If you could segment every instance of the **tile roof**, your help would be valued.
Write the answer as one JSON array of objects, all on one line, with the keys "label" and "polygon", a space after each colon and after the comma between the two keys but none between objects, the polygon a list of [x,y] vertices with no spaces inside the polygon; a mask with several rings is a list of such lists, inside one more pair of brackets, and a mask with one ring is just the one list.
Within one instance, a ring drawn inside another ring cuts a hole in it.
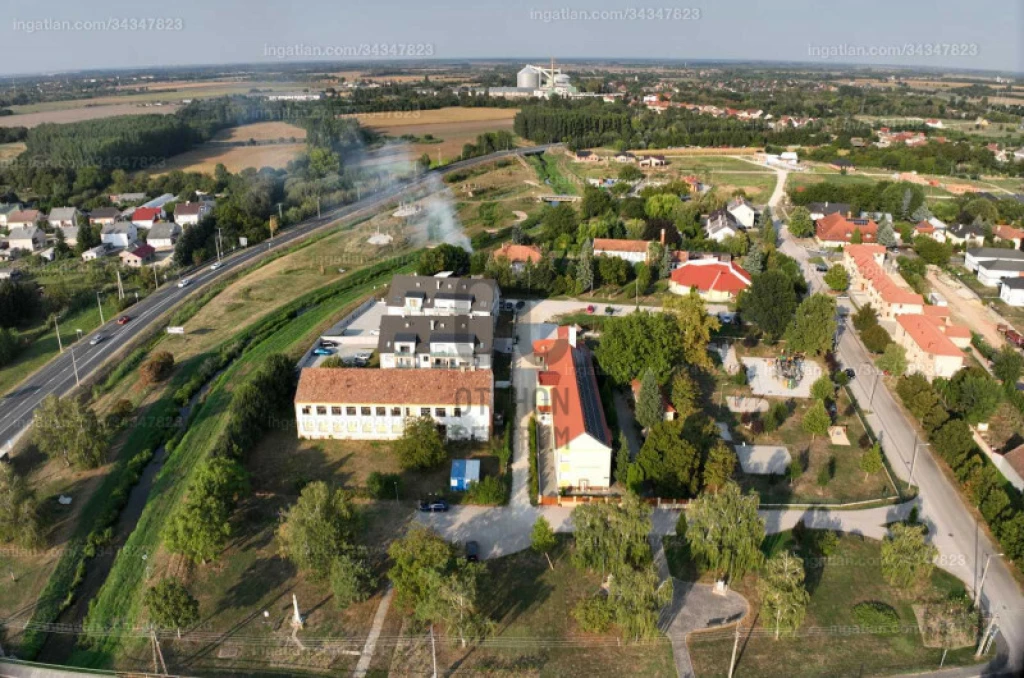
[{"label": "tile roof", "polygon": [[539,247],[528,245],[519,245],[509,242],[505,242],[499,249],[495,251],[493,255],[495,259],[505,259],[513,263],[529,261],[535,263],[541,262],[542,257],[542,253]]},{"label": "tile roof", "polygon": [[419,369],[391,369],[381,370],[358,368],[306,368],[301,370],[297,391],[294,399],[295,403],[352,404],[454,405],[491,407],[491,395],[493,387],[493,374],[491,370],[476,370],[472,371]]},{"label": "tile roof", "polygon": [[181,233],[181,226],[173,222],[156,222],[149,231],[148,240],[159,239],[167,239],[173,236]]},{"label": "tile roof", "polygon": [[8,240],[12,241],[19,240],[26,240],[31,239],[42,230],[37,227],[31,226],[29,227],[18,227],[11,229],[8,236]]},{"label": "tile roof", "polygon": [[671,281],[681,286],[696,288],[701,292],[716,291],[727,292],[734,295],[747,288],[751,283],[750,274],[741,267],[733,262],[725,263],[712,259],[705,260],[690,260],[672,272]]},{"label": "tile roof", "polygon": [[599,251],[627,252],[644,253],[648,252],[649,242],[641,240],[595,238],[593,244],[595,254]]},{"label": "tile roof", "polygon": [[139,244],[130,250],[126,250],[121,253],[122,256],[135,256],[144,259],[154,254],[156,250],[151,246],[147,244]]},{"label": "tile roof", "polygon": [[90,219],[116,219],[120,216],[121,212],[117,207],[102,207],[92,210],[89,214]]},{"label": "tile roof", "polygon": [[178,203],[175,207],[174,214],[177,216],[199,215],[201,211],[207,211],[213,206],[205,202],[191,202],[189,203]]},{"label": "tile roof", "polygon": [[[490,317],[461,315],[453,316],[408,316],[386,315],[381,317],[377,349],[379,353],[393,353],[395,341],[415,341],[415,353],[430,353],[430,342],[472,343],[474,348],[473,353],[482,355],[491,353],[493,346],[494,325]],[[401,335],[407,335],[408,339],[403,339]],[[459,357],[472,358],[472,355]]]},{"label": "tile roof", "polygon": [[819,213],[825,215],[829,215],[835,213],[848,214],[852,211],[850,205],[846,203],[820,202],[811,202],[805,207],[812,213]]},{"label": "tile roof", "polygon": [[545,356],[546,370],[537,375],[543,385],[548,386],[553,390],[551,401],[554,438],[556,448],[563,447],[582,435],[588,435],[606,446],[611,446],[611,434],[606,421],[599,393],[591,354],[586,348],[572,346],[567,336],[568,328],[559,327],[556,340],[542,340],[534,342],[534,353]]},{"label": "tile roof", "polygon": [[132,214],[132,221],[152,221],[158,218],[162,212],[162,208],[156,208],[138,207]]},{"label": "tile roof", "polygon": [[897,316],[896,320],[912,339],[924,352],[932,355],[955,356],[962,356],[963,352],[958,348],[933,320],[922,314],[904,314]]},{"label": "tile roof", "polygon": [[976,259],[985,259],[1008,260],[1020,261],[1024,259],[1024,252],[1007,248],[989,247],[978,247],[965,250],[967,254]]},{"label": "tile roof", "polygon": [[867,280],[884,301],[893,304],[903,304],[924,306],[924,298],[920,295],[898,285],[886,274],[882,266],[874,256],[884,253],[885,249],[880,245],[848,245],[845,252],[851,257],[860,275]]},{"label": "tile roof", "polygon": [[18,210],[13,212],[8,215],[8,224],[15,223],[34,223],[40,220],[43,216],[40,211],[32,209],[26,210]]},{"label": "tile roof", "polygon": [[836,211],[816,221],[816,237],[820,240],[830,242],[850,242],[855,230],[859,229],[864,241],[874,241],[877,237],[878,225],[871,219],[847,219],[841,214]]},{"label": "tile roof", "polygon": [[1024,229],[1017,228],[1009,225],[996,225],[993,231],[994,236],[1005,240],[1024,239]]},{"label": "tile roof", "polygon": [[1011,450],[1004,453],[1003,457],[1009,464],[1016,473],[1024,479],[1024,443]]},{"label": "tile roof", "polygon": [[397,275],[392,278],[385,304],[394,307],[405,307],[405,298],[413,296],[423,298],[423,308],[433,308],[435,299],[465,298],[471,301],[473,312],[491,311],[499,294],[497,283],[493,279],[478,278],[440,277],[409,275]]},{"label": "tile roof", "polygon": [[73,207],[62,207],[60,208],[55,208],[51,209],[48,219],[52,221],[64,221],[73,220],[76,216],[78,212],[77,208]]}]

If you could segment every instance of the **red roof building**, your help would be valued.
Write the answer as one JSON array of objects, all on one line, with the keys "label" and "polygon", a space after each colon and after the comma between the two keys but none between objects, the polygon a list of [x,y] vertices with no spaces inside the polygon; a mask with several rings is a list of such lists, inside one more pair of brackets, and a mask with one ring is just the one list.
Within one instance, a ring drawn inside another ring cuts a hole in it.
[{"label": "red roof building", "polygon": [[831,246],[842,246],[851,242],[855,232],[859,230],[863,243],[872,243],[877,241],[878,225],[871,219],[848,219],[837,213],[832,213],[816,221],[815,237],[821,244]]},{"label": "red roof building", "polygon": [[494,259],[503,259],[508,261],[513,264],[524,264],[529,261],[535,264],[539,263],[543,256],[539,247],[527,245],[519,245],[508,242],[503,244],[500,248],[493,253]]},{"label": "red roof building", "polygon": [[737,295],[752,284],[750,274],[734,262],[725,263],[714,259],[688,260],[671,273],[669,288],[675,294],[689,294],[691,289],[696,289],[701,297],[710,302],[723,302],[735,299]]},{"label": "red roof building", "polygon": [[133,223],[140,224],[150,224],[158,220],[164,213],[162,208],[158,208],[138,207],[132,214],[131,219]]}]

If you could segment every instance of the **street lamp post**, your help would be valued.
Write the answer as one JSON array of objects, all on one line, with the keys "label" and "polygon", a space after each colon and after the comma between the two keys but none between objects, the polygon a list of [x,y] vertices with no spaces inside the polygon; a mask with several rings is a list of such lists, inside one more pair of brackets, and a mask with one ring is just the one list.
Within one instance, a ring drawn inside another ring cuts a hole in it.
[{"label": "street lamp post", "polygon": [[77,365],[75,357],[74,346],[70,348],[72,358],[74,375],[76,380],[76,386],[80,386],[80,382],[78,373],[77,369]]},{"label": "street lamp post", "polygon": [[99,310],[101,321],[101,325],[105,324],[104,316],[103,313],[103,309],[100,297],[100,292],[98,290],[96,294]]},{"label": "street lamp post", "polygon": [[[974,606],[977,608],[979,604],[983,590],[984,585],[987,575],[993,554],[989,552],[986,557],[986,561],[978,588],[975,594]],[[993,555],[998,557],[1005,555],[1001,552]]]},{"label": "street lamp post", "polygon": [[915,431],[915,442],[914,449],[910,466],[910,471],[908,483],[911,486],[915,485],[913,480],[919,446],[923,445],[926,447],[930,446],[930,443],[923,443],[918,441],[917,433]]}]

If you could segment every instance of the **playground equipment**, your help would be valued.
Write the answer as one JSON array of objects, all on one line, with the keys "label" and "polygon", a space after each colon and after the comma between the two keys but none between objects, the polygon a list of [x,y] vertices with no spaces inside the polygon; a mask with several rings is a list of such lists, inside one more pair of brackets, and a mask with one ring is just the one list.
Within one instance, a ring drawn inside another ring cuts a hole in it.
[{"label": "playground equipment", "polygon": [[773,374],[775,378],[785,384],[788,389],[792,389],[802,382],[804,375],[804,355],[783,353],[772,361]]}]

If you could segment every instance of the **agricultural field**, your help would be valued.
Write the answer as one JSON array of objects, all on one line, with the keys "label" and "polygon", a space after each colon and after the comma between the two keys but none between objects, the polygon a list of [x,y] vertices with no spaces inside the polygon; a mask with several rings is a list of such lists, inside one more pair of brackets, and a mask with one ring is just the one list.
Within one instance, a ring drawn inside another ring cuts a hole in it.
[{"label": "agricultural field", "polygon": [[9,162],[25,151],[26,145],[24,142],[14,142],[12,143],[0,144],[0,166],[7,162]]},{"label": "agricultural field", "polygon": [[306,132],[303,128],[286,122],[274,121],[270,122],[262,122],[219,130],[210,141],[219,142],[243,143],[251,141],[264,142],[274,142],[279,140],[302,141],[306,139]]},{"label": "agricultural field", "polygon": [[[361,125],[393,138],[405,135],[415,136],[418,141],[407,145],[409,153],[416,159],[424,153],[428,153],[434,162],[450,160],[460,155],[466,143],[474,143],[481,133],[503,130],[511,131],[517,109],[473,108],[450,107],[433,110],[384,112],[355,114]],[[438,142],[424,143],[422,138],[429,134]]]},{"label": "agricultural field", "polygon": [[250,167],[257,169],[267,167],[278,169],[284,168],[306,150],[305,143],[292,143],[257,146],[230,146],[208,143],[170,158],[161,165],[150,170],[153,175],[165,174],[175,170],[190,172],[213,173],[217,164],[223,163],[230,172],[236,173]]},{"label": "agricultural field", "polygon": [[[0,127],[25,127],[32,128],[44,123],[52,123],[63,124],[95,119],[129,115],[160,114],[174,114],[181,106],[177,104],[147,105],[124,103],[113,103],[106,105],[97,104],[85,105],[80,101],[58,103],[74,103],[76,107],[47,108],[43,110],[27,112],[17,112],[13,115],[0,116]],[[25,108],[34,108],[35,106],[15,107],[14,110]],[[48,106],[48,104],[40,104],[36,106]]]},{"label": "agricultural field", "polygon": [[[741,623],[740,647],[735,674],[736,678],[815,678],[822,675],[841,676],[880,675],[936,670],[944,653],[941,646],[926,647],[918,628],[913,606],[921,602],[942,600],[951,595],[966,595],[963,583],[936,567],[929,581],[920,583],[913,592],[899,591],[888,585],[880,574],[880,542],[854,535],[840,535],[835,552],[827,557],[795,543],[792,532],[767,537],[762,550],[769,554],[796,547],[796,553],[805,559],[806,583],[810,596],[806,617],[796,635],[784,635],[777,640],[763,629],[770,628],[770,622],[758,618],[758,598],[755,575],[749,574],[741,581],[733,582],[733,588],[744,595],[752,606],[751,614]],[[696,675],[716,678],[727,676],[733,648],[733,630],[728,630],[691,634],[688,644]],[[896,610],[900,630],[890,635],[840,631],[857,625],[851,607],[865,601],[879,602]],[[969,665],[975,662],[973,644],[950,648],[945,658],[945,666]],[[677,573],[685,561],[685,547],[676,547],[676,537],[668,537],[665,542],[676,551],[675,565]],[[757,624],[757,634],[750,633],[752,624]]]}]

